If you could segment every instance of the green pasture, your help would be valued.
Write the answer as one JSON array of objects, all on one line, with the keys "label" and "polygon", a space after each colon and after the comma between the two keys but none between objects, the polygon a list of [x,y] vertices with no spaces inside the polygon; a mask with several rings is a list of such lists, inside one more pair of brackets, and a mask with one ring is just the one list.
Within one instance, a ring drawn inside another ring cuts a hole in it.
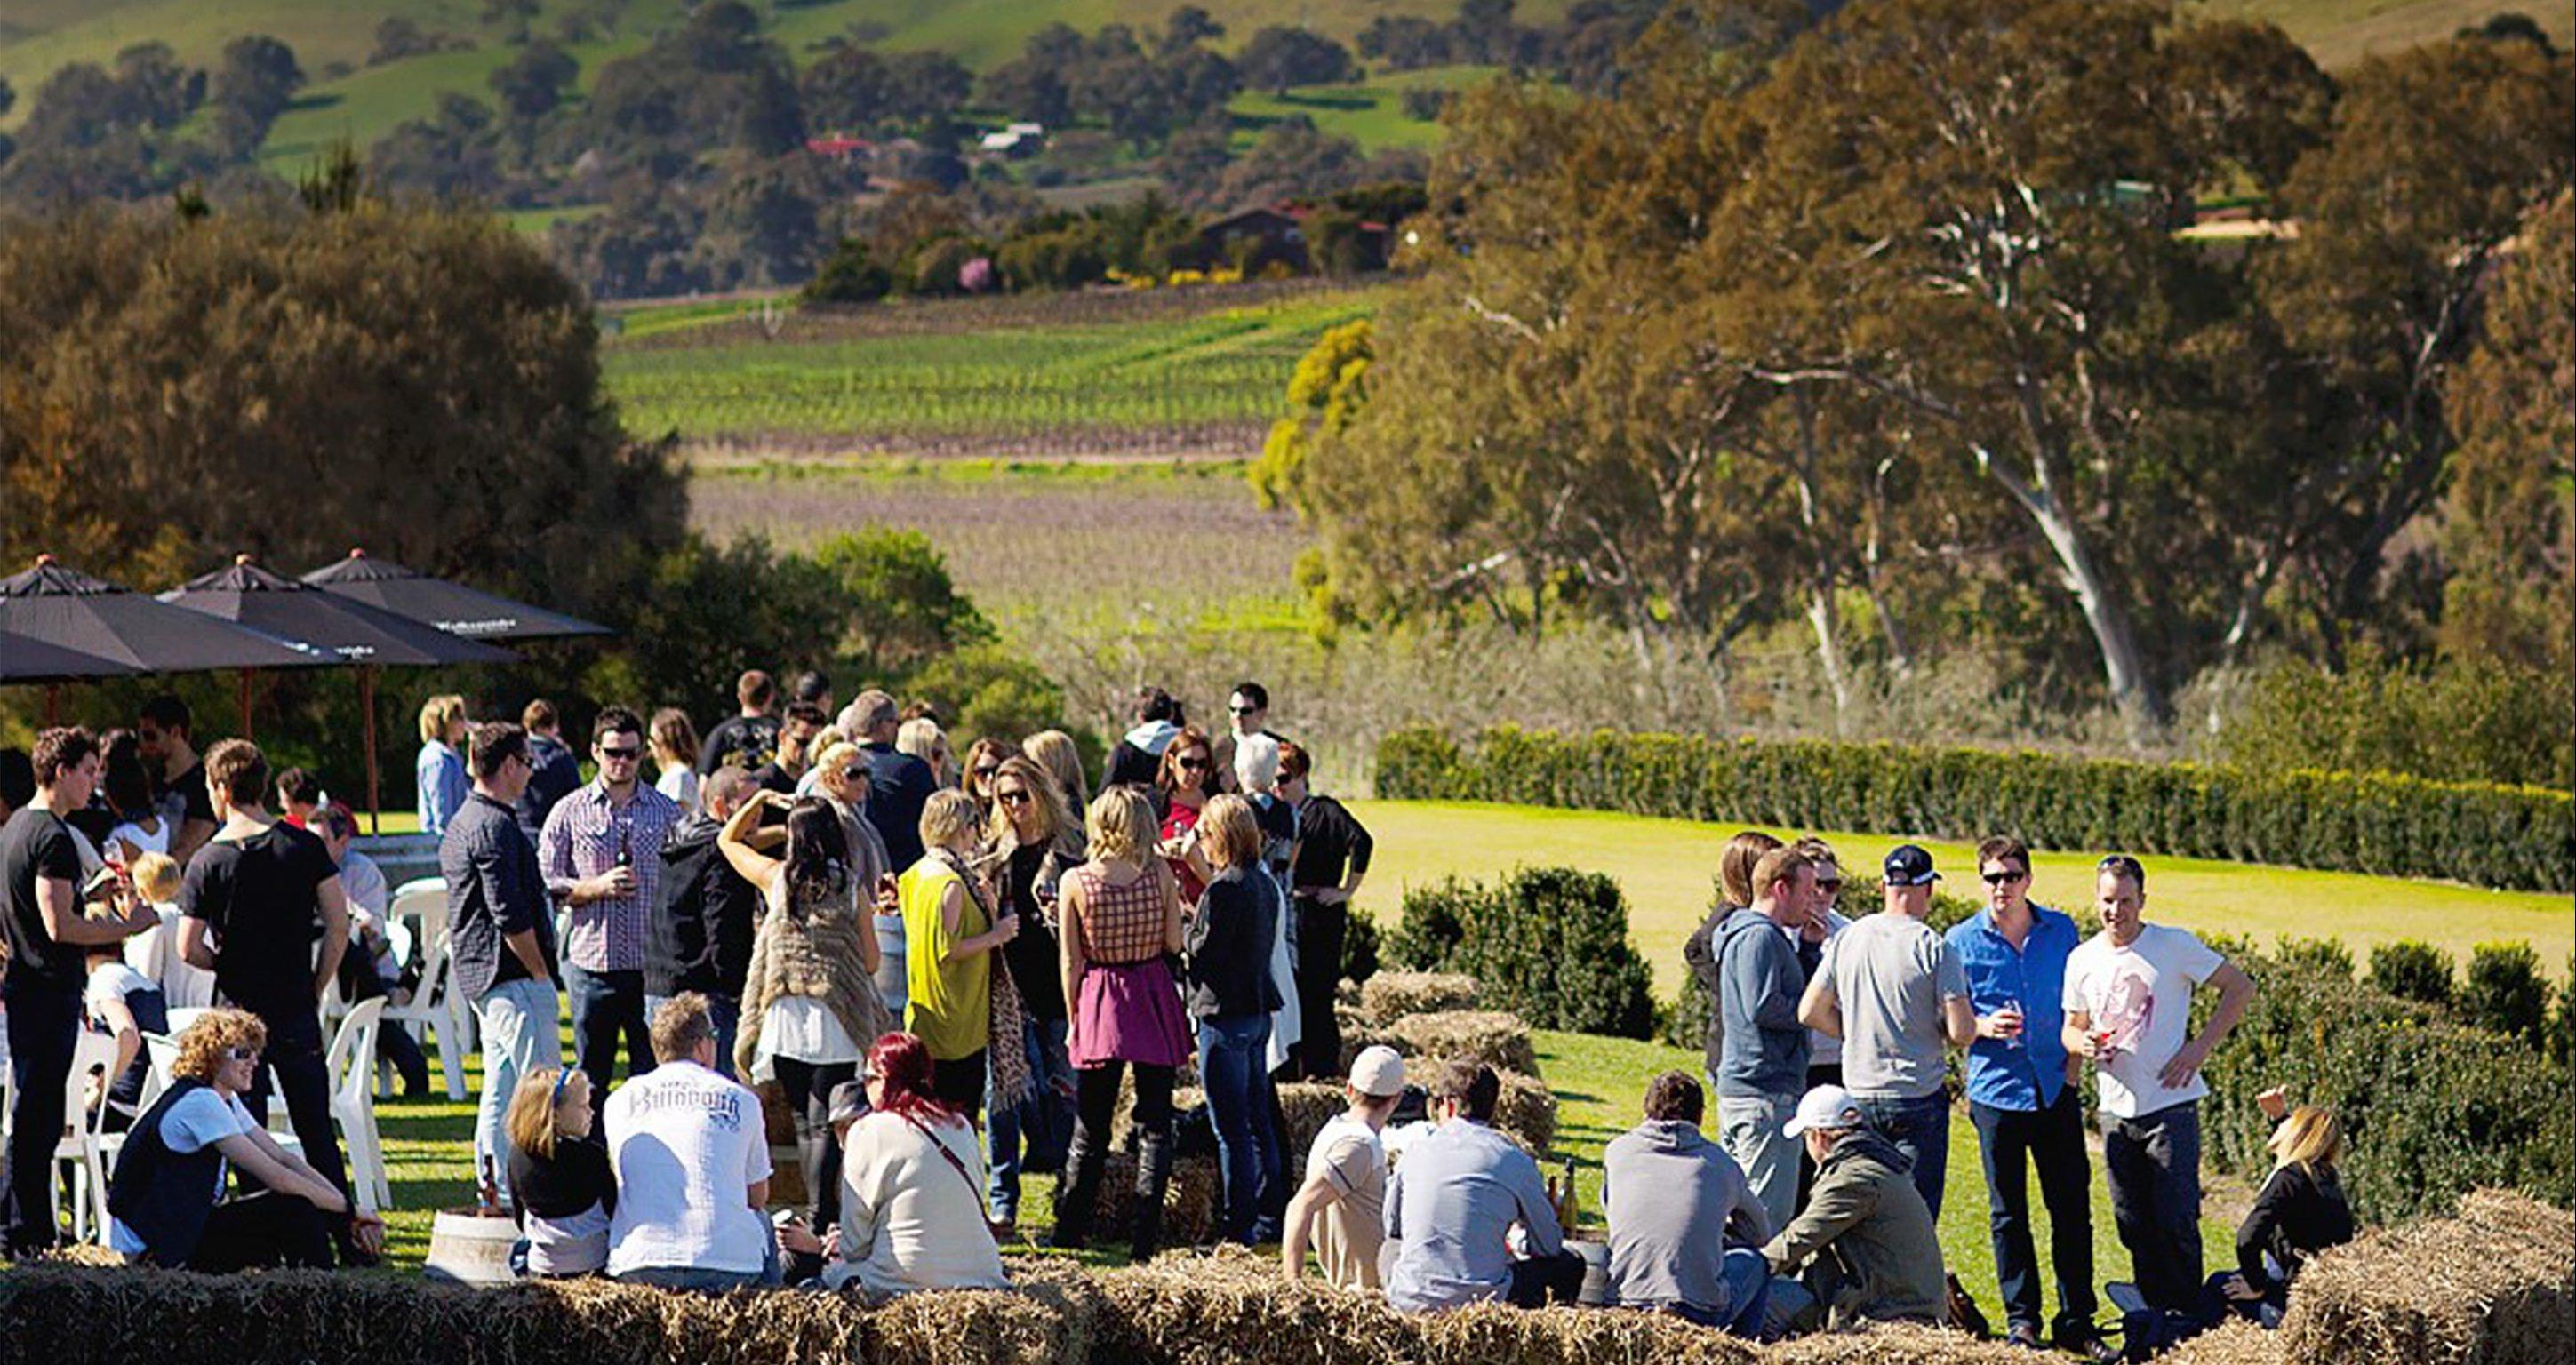
[{"label": "green pasture", "polygon": [[[1658,995],[1670,997],[1683,980],[1681,945],[1709,908],[1718,855],[1738,826],[1593,812],[1483,804],[1358,801],[1350,804],[1376,837],[1377,855],[1359,902],[1391,924],[1405,889],[1452,875],[1489,880],[1517,865],[1568,865],[1615,876],[1630,901],[1632,938],[1654,970]],[[2202,932],[2222,932],[2268,942],[2287,937],[2340,939],[2363,964],[2371,945],[2417,938],[2440,946],[2464,965],[2475,944],[2500,940],[2529,941],[2553,975],[2563,975],[2576,934],[2576,916],[2566,895],[2491,891],[2454,884],[2191,859],[2147,857],[2149,916]],[[2106,850],[2042,850],[2035,853],[2033,899],[2063,908],[2091,901],[2095,866]],[[1887,848],[1913,837],[1902,833],[1776,830],[1784,838],[1815,831],[1834,845],[1850,868],[1873,871]],[[1970,844],[1914,838],[1933,853],[1951,894],[1982,899]],[[1844,906],[1852,914],[1876,907]]]},{"label": "green pasture", "polygon": [[1285,92],[1248,91],[1236,97],[1228,108],[1234,117],[1236,150],[1248,148],[1266,126],[1297,115],[1311,119],[1324,134],[1350,137],[1369,153],[1398,148],[1428,149],[1437,146],[1445,133],[1439,122],[1413,118],[1403,110],[1403,93],[1415,89],[1463,90],[1496,74],[1495,67],[1451,67],[1382,74],[1353,84],[1293,88]]}]

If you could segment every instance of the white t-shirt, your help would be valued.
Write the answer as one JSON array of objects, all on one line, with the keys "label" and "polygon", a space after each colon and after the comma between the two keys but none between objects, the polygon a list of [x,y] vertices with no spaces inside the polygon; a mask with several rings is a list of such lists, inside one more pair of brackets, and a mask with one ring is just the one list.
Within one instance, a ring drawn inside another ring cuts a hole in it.
[{"label": "white t-shirt", "polygon": [[149,979],[124,961],[110,960],[93,967],[89,973],[84,990],[84,1004],[93,1019],[103,1019],[105,1006],[135,992],[148,989],[157,989]]},{"label": "white t-shirt", "polygon": [[205,1008],[214,1005],[214,972],[187,964],[181,956],[178,939],[180,914],[173,904],[156,904],[158,925],[128,939],[122,953],[127,964],[149,978],[157,978],[167,1006],[172,1009]]},{"label": "white t-shirt", "polygon": [[772,1175],[762,1108],[755,1093],[691,1061],[667,1061],[610,1094],[602,1118],[619,1193],[610,1229],[609,1273],[612,1277],[652,1268],[689,1268],[739,1273],[760,1272],[771,1240],[765,1217],[746,1203],[747,1187]]},{"label": "white t-shirt", "polygon": [[145,853],[168,854],[173,829],[170,822],[165,818],[157,820],[158,829],[154,832],[146,832],[137,824],[130,821],[120,823],[111,830],[109,840],[111,845],[121,842]]},{"label": "white t-shirt", "polygon": [[[160,1129],[163,1142],[173,1153],[192,1154],[237,1134],[246,1133],[256,1126],[239,1096],[225,1097],[210,1086],[199,1088],[173,1102],[163,1115]],[[141,1255],[147,1248],[141,1237],[119,1220],[110,1217],[109,1241],[112,1249],[126,1256]],[[228,1173],[228,1162],[219,1159],[209,1201],[221,1201]]]},{"label": "white t-shirt", "polygon": [[1318,1132],[1307,1156],[1303,1179],[1310,1182],[1321,1175],[1339,1192],[1339,1200],[1325,1208],[1312,1224],[1314,1251],[1326,1282],[1345,1289],[1380,1288],[1379,1259],[1385,1237],[1384,1212],[1389,1163],[1385,1147],[1377,1131],[1345,1111],[1329,1120]]},{"label": "white t-shirt", "polygon": [[2068,958],[2063,999],[2066,1011],[2087,1013],[2095,1031],[2111,1034],[2098,1062],[2100,1111],[2122,1118],[2140,1118],[2208,1094],[2207,1084],[2197,1072],[2182,1089],[2166,1088],[2158,1074],[2188,1040],[2192,989],[2222,966],[2226,959],[2186,929],[2149,923],[2126,948],[2114,946],[2107,930],[2082,943]]},{"label": "white t-shirt", "polygon": [[700,777],[693,769],[684,764],[661,773],[655,784],[656,790],[679,804],[684,814],[693,814],[697,811],[700,788]]}]

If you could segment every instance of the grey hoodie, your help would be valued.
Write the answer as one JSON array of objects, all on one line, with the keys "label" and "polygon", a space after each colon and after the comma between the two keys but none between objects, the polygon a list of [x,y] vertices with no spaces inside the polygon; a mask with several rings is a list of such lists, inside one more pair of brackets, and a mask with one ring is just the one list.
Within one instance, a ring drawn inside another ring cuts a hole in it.
[{"label": "grey hoodie", "polygon": [[1749,908],[1727,918],[1718,928],[1714,946],[1720,990],[1717,1004],[1724,1035],[1722,1061],[1715,1080],[1721,1097],[1799,1096],[1805,1092],[1811,1045],[1807,1031],[1797,1018],[1797,1008],[1807,980],[1788,936],[1763,913]]},{"label": "grey hoodie", "polygon": [[1725,1317],[1734,1311],[1722,1271],[1732,1225],[1734,1246],[1758,1246],[1769,1234],[1764,1213],[1739,1165],[1692,1123],[1678,1120],[1649,1120],[1611,1141],[1604,1152],[1602,1198],[1609,1223],[1610,1283],[1614,1303],[1631,1307],[1687,1306]]}]

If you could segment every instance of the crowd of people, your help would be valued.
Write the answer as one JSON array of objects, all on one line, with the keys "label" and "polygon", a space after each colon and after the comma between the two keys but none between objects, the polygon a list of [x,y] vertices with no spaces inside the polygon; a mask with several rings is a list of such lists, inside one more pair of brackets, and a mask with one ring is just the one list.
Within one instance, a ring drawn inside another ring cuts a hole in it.
[{"label": "crowd of people", "polygon": [[[995,1245],[1016,1235],[1023,1173],[1056,1172],[1055,1244],[1091,1241],[1121,1095],[1133,1095],[1129,1255],[1155,1254],[1176,1142],[1175,1077],[1195,1063],[1219,1160],[1218,1235],[1414,1313],[1474,1302],[1573,1303],[1588,1275],[1535,1158],[1492,1125],[1502,1081],[1488,1066],[1451,1061],[1417,1077],[1385,1046],[1344,1063],[1333,1008],[1350,903],[1370,867],[1371,835],[1345,807],[1311,790],[1312,753],[1270,730],[1267,692],[1236,686],[1221,736],[1189,723],[1177,699],[1149,687],[1093,786],[1072,736],[982,737],[956,756],[934,713],[871,689],[835,711],[828,679],[749,673],[705,739],[679,710],[596,709],[585,771],[549,702],[478,724],[454,695],[421,708],[418,802],[445,884],[450,985],[476,1014],[484,1070],[473,1144],[479,1181],[523,1223],[525,1271],[701,1289],[806,1281],[884,1293],[1005,1283]],[[2092,1263],[2091,1164],[2078,1081],[2095,1070],[2104,1172],[2147,1332],[2181,1332],[2226,1308],[2275,1322],[2302,1262],[2353,1231],[2334,1173],[2342,1137],[2332,1114],[2265,1095],[2280,1163],[2240,1236],[2237,1272],[2204,1280],[2198,1231],[2201,1070],[2247,1007],[2253,982],[2190,932],[2145,920],[2147,870],[2122,856],[2097,868],[2098,935],[2029,898],[2030,852],[2006,837],[1978,848],[1985,907],[1944,934],[1930,927],[1934,860],[1911,843],[1884,855],[1884,907],[1847,918],[1833,849],[1745,832],[1720,857],[1723,902],[1684,947],[1712,1005],[1704,1076],[1664,1073],[1602,1159],[1608,1301],[1750,1336],[1950,1316],[1952,1291],[1934,1228],[1948,1190],[1951,1055],[1962,1051],[2009,1340],[2106,1356]],[[384,873],[354,846],[355,820],[303,769],[274,774],[255,744],[228,738],[198,753],[186,707],[157,698],[130,731],[45,730],[18,780],[0,753],[12,1130],[0,1216],[13,1255],[57,1239],[49,1169],[79,1030],[118,1040],[94,1099],[127,1137],[110,1192],[109,1245],[138,1261],[203,1268],[372,1262],[383,1225],[356,1208],[329,1111],[318,1004],[410,993],[421,966],[393,950]],[[761,1083],[785,1093],[807,1199],[773,1219]],[[1276,1087],[1308,1078],[1342,1083],[1349,1106],[1293,1154]],[[2046,1317],[2026,1180],[2035,1166],[2050,1223],[2057,1313]],[[148,1106],[140,1039],[197,1010]],[[390,1027],[381,1046],[415,1094],[428,1082],[417,1043]],[[302,1156],[268,1135],[270,1090],[282,1095]],[[2195,1030],[2193,992],[2217,995]]]}]

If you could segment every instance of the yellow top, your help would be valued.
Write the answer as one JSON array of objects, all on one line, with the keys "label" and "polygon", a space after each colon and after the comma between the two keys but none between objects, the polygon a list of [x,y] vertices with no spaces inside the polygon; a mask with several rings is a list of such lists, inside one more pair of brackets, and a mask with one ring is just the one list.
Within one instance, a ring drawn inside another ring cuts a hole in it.
[{"label": "yellow top", "polygon": [[943,928],[939,905],[948,886],[961,882],[958,871],[935,854],[927,855],[899,877],[899,903],[904,926],[908,999],[905,1016],[905,1028],[922,1038],[934,1062],[970,1056],[988,1046],[990,1030],[990,953],[979,953],[954,962],[943,961],[957,941],[986,934],[991,924],[973,895],[967,894],[958,932],[952,935]]}]

